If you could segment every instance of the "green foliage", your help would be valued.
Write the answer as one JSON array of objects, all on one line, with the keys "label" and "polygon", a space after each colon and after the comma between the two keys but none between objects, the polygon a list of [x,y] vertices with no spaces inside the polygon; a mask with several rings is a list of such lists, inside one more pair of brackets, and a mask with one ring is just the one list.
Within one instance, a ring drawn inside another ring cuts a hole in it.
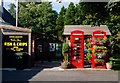
[{"label": "green foliage", "polygon": [[96,59],[93,61],[98,62],[104,62],[104,60],[102,59]]},{"label": "green foliage", "polygon": [[111,14],[110,15],[110,20],[108,22],[108,24],[107,24],[112,34],[112,35],[116,35],[119,30],[120,24],[120,14],[119,16]]},{"label": "green foliage", "polygon": [[64,41],[62,49],[62,53],[64,57],[62,65],[64,65],[68,66],[69,64],[68,55],[69,49],[69,45],[66,41],[65,43]]},{"label": "green foliage", "polygon": [[116,38],[112,47],[113,53],[112,54],[114,58],[120,58],[120,39],[118,39]]},{"label": "green foliage", "polygon": [[[60,13],[59,11],[58,17],[56,12],[52,10],[52,7],[50,3],[48,2],[41,2],[37,3],[33,2],[26,3],[28,2],[19,2],[19,17],[18,22],[19,20],[19,26],[29,28],[38,32],[45,32],[49,40],[50,39],[54,40],[58,39],[59,36],[62,36],[64,24],[67,25],[76,25],[74,24],[81,25],[91,25],[95,26],[103,24],[107,25],[110,30],[110,31],[112,34],[113,35],[109,38],[111,42],[113,42],[113,44],[111,46],[111,48],[113,51],[112,55],[114,56],[117,55],[117,57],[120,53],[119,48],[120,50],[120,45],[119,43],[120,41],[118,33],[120,30],[120,11],[119,13],[120,7],[120,2],[115,2],[113,1],[108,3],[104,2],[81,2],[75,6],[73,6],[75,5],[71,2],[66,10],[64,9],[66,8],[62,7]],[[10,4],[10,8],[9,11],[14,18],[15,16],[15,6],[14,4]]]},{"label": "green foliage", "polygon": [[57,17],[55,30],[57,32],[57,36],[62,36],[62,35],[64,28],[64,20],[65,14],[65,10],[64,5],[61,9],[61,10]]},{"label": "green foliage", "polygon": [[82,21],[81,21],[83,18],[81,11],[81,6],[78,4],[76,4],[75,11],[75,24],[77,25],[82,24]]},{"label": "green foliage", "polygon": [[91,53],[87,53],[86,58],[88,59],[86,60],[91,60],[92,58],[92,57]]},{"label": "green foliage", "polygon": [[75,7],[73,2],[72,1],[69,5],[69,6],[66,10],[64,23],[66,25],[71,25],[75,24]]},{"label": "green foliage", "polygon": [[65,43],[64,41],[62,49],[62,54],[65,55],[63,54],[69,50],[69,45],[66,41]]},{"label": "green foliage", "polygon": [[56,22],[56,24],[60,26],[60,25],[63,26],[64,26],[64,20],[65,14],[65,10],[64,5],[61,9],[61,10],[58,15]]},{"label": "green foliage", "polygon": [[109,63],[112,63],[112,67],[113,65],[112,69],[115,70],[119,70],[120,72],[120,57],[116,59],[113,58],[112,60],[110,59],[111,62]]},{"label": "green foliage", "polygon": [[92,46],[92,44],[91,43],[87,43],[86,46],[87,48],[91,48]]},{"label": "green foliage", "polygon": [[85,18],[82,20],[82,24],[85,25],[95,25],[96,26],[97,25],[104,24],[104,22],[107,18],[108,14],[107,9],[104,7],[108,4],[104,2],[100,3],[101,2],[93,2],[95,3],[91,2],[83,2],[79,4],[81,8],[81,15]]},{"label": "green foliage", "polygon": [[120,7],[120,1],[119,0],[114,2],[114,0],[110,2],[109,2],[107,6],[108,10],[113,14],[116,15],[120,15],[120,11],[119,13]]},{"label": "green foliage", "polygon": [[52,7],[50,3],[48,2],[44,2],[38,3],[36,4],[35,2],[25,3],[26,2],[22,3],[22,1],[19,5],[19,23],[21,27],[25,27],[30,28],[33,30],[37,31],[38,32],[45,32],[48,38],[49,39],[53,38],[51,39],[57,38],[56,34],[54,30],[55,30],[56,22],[57,13],[56,12],[52,10]]},{"label": "green foliage", "polygon": [[120,28],[120,11],[119,13],[120,7],[120,1],[118,2],[109,2],[107,6],[109,7],[107,7],[109,11],[109,17],[110,17],[107,23],[108,26],[112,34],[112,37],[110,37],[110,41],[112,42],[111,47],[111,53],[114,58],[119,58],[120,56],[119,57],[120,53],[120,50],[119,52],[120,46],[119,42],[120,42],[119,36]]}]

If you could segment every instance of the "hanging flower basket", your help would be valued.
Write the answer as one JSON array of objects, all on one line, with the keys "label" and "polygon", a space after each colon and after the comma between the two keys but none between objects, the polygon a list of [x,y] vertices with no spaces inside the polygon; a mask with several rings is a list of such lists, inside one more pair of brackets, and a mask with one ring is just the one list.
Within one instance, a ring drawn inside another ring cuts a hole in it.
[{"label": "hanging flower basket", "polygon": [[104,53],[97,53],[96,52],[95,57],[100,58],[102,58],[106,56],[106,54]]},{"label": "hanging flower basket", "polygon": [[95,59],[94,62],[97,63],[104,63],[104,60],[102,59]]},{"label": "hanging flower basket", "polygon": [[108,52],[106,47],[104,46],[96,46],[95,44],[94,49],[95,49],[94,53],[95,51],[95,56],[98,58],[102,58],[106,56],[107,52]]}]

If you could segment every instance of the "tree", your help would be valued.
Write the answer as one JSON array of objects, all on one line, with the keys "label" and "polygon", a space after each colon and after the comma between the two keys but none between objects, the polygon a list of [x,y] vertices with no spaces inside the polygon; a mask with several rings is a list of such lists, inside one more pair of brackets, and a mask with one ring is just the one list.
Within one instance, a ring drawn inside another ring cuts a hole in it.
[{"label": "tree", "polygon": [[75,24],[75,7],[73,2],[72,1],[69,5],[69,6],[66,10],[64,23],[66,25],[71,25]]},{"label": "tree", "polygon": [[110,18],[108,22],[109,29],[110,29],[113,35],[115,35],[119,32],[117,31],[120,31],[119,26],[120,28],[120,11],[119,13],[120,7],[120,1],[116,2],[109,2],[107,6],[107,8],[109,12],[109,16]]},{"label": "tree", "polygon": [[120,40],[119,36],[120,32],[119,34],[120,30],[120,11],[119,13],[120,7],[120,1],[116,2],[109,2],[107,6],[107,8],[109,12],[109,17],[110,17],[107,23],[108,26],[112,34],[112,37],[110,37],[111,42],[113,42],[112,51],[113,49],[113,54],[111,55],[115,55],[112,57],[116,58],[120,58],[119,56],[120,52],[119,53],[120,45],[119,44]]},{"label": "tree", "polygon": [[83,12],[82,14],[82,9],[80,8],[82,8],[80,4],[81,3],[77,4],[76,3],[75,12],[75,24],[78,25],[82,24],[82,22],[84,19]]},{"label": "tree", "polygon": [[120,7],[120,0],[116,1],[117,0],[112,0],[112,2],[110,1],[107,6],[107,7],[109,11],[110,12],[115,15],[120,15],[120,11],[119,13]]},{"label": "tree", "polygon": [[82,17],[84,17],[83,20],[82,24],[87,25],[97,25],[104,24],[105,20],[107,19],[108,15],[107,9],[105,8],[107,4],[106,2],[93,2],[95,3],[91,2],[82,2],[78,4],[80,5],[79,6],[81,10],[80,12],[81,12]]},{"label": "tree", "polygon": [[16,13],[15,8],[16,8],[15,4],[11,3],[9,6],[10,8],[9,7],[8,11],[15,19],[16,14],[15,16]]},{"label": "tree", "polygon": [[56,22],[55,24],[56,20],[57,14],[56,12],[52,10],[52,7],[50,3],[49,2],[45,2],[37,3],[37,4],[34,2],[26,3],[22,3],[22,1],[19,5],[19,23],[21,27],[25,27],[30,28],[33,30],[37,31],[38,32],[42,32],[46,33],[46,34],[49,40],[51,38],[53,39],[58,37],[55,36],[54,29],[55,31]]},{"label": "tree", "polygon": [[55,30],[57,31],[57,36],[60,37],[61,37],[64,29],[64,20],[65,14],[65,10],[64,5],[61,9],[61,10],[58,15],[57,18],[56,22],[56,26]]}]

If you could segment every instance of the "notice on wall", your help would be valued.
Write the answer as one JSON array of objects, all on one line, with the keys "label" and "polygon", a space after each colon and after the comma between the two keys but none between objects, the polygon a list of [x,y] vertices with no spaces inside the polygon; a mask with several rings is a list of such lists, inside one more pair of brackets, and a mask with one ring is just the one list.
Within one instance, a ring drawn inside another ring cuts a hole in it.
[{"label": "notice on wall", "polygon": [[28,52],[28,35],[4,35],[3,38],[3,46],[4,50],[8,51],[21,52]]},{"label": "notice on wall", "polygon": [[49,51],[51,52],[55,51],[55,43],[49,43]]}]

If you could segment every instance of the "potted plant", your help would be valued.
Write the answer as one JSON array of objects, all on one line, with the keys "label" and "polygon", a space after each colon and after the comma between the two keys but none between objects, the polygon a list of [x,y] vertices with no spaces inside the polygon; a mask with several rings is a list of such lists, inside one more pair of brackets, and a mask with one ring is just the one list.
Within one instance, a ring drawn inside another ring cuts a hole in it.
[{"label": "potted plant", "polygon": [[107,69],[111,69],[112,67],[113,62],[112,64],[112,58],[110,58],[110,60],[106,63],[106,67]]},{"label": "potted plant", "polygon": [[70,64],[68,58],[68,53],[65,52],[63,56],[64,56],[63,62],[61,62],[61,68],[65,68],[64,69],[68,68],[69,64]]},{"label": "potted plant", "polygon": [[63,62],[61,62],[61,67],[65,69],[68,68],[69,63],[68,58],[69,50],[69,46],[68,42],[64,42],[63,45],[62,49],[62,53],[64,57]]},{"label": "potted plant", "polygon": [[106,67],[107,69],[111,69],[112,67],[112,61],[110,61],[106,63]]},{"label": "potted plant", "polygon": [[66,69],[68,68],[69,64],[70,63],[66,60],[64,60],[61,64],[61,68]]}]

